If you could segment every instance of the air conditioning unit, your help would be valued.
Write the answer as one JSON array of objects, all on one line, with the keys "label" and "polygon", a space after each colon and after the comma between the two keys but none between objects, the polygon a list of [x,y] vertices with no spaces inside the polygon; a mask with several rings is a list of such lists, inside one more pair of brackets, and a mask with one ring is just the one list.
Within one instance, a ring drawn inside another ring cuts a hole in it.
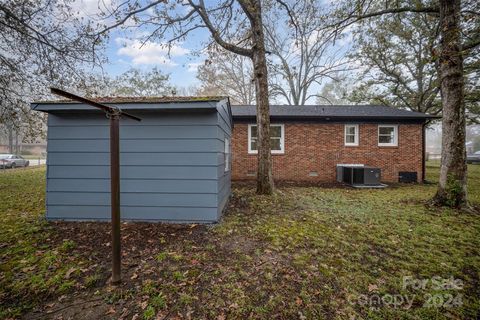
[{"label": "air conditioning unit", "polygon": [[355,187],[385,187],[385,185],[381,184],[381,169],[379,168],[357,164],[338,164],[337,167],[337,181],[345,183],[351,185]]}]

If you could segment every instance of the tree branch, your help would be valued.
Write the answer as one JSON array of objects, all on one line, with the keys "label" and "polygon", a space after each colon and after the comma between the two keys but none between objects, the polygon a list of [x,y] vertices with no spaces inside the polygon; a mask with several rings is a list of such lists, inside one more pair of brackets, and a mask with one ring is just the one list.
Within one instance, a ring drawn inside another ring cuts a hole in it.
[{"label": "tree branch", "polygon": [[298,34],[299,28],[298,24],[297,23],[296,18],[288,5],[282,0],[275,0],[277,3],[284,7],[286,11],[290,18],[291,22],[294,26],[296,35]]},{"label": "tree branch", "polygon": [[158,0],[146,5],[146,6],[133,11],[128,12],[124,17],[112,25],[109,26],[97,33],[97,38],[101,35],[102,35],[115,28],[124,24],[128,19],[136,14],[141,13],[149,9],[150,8],[155,6],[161,3],[165,3],[168,1],[164,0]]},{"label": "tree branch", "polygon": [[388,14],[394,14],[410,12],[415,13],[432,13],[439,14],[440,11],[438,7],[432,7],[406,7],[394,8],[386,9],[374,12],[361,14],[355,14],[355,11],[352,11],[347,17],[340,21],[331,24],[323,28],[324,29],[336,28],[337,29],[345,28],[355,23],[368,18],[376,17]]},{"label": "tree branch", "polygon": [[192,0],[188,0],[189,3],[199,15],[205,24],[207,28],[210,32],[215,41],[222,47],[227,50],[240,55],[251,57],[253,53],[253,49],[248,49],[241,47],[235,45],[227,42],[221,37],[219,32],[213,25],[207,13],[203,0],[201,0],[197,6]]},{"label": "tree branch", "polygon": [[473,40],[467,42],[462,45],[462,50],[464,51],[468,51],[474,49],[478,46],[480,45],[480,35],[479,37]]}]

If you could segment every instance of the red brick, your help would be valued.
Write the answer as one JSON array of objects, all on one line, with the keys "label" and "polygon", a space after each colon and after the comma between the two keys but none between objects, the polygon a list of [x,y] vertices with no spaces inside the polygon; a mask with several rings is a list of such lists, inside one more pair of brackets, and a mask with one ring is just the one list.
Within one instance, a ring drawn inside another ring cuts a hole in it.
[{"label": "red brick", "polygon": [[[418,124],[398,124],[398,147],[378,147],[378,124],[359,124],[359,146],[344,146],[344,124],[285,123],[285,154],[272,154],[274,180],[317,182],[330,182],[336,180],[336,165],[343,163],[359,163],[381,168],[383,182],[398,182],[398,171],[416,171],[419,182],[422,176],[422,126]],[[236,180],[255,179],[257,164],[257,155],[248,153],[248,125],[243,123],[235,123],[232,139],[232,179]],[[311,172],[316,172],[319,176],[309,176]]]}]

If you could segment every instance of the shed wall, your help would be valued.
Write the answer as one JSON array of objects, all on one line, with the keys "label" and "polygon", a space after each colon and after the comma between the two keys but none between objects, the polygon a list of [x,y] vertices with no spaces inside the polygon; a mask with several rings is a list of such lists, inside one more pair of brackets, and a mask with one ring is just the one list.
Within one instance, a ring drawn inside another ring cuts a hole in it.
[{"label": "shed wall", "polygon": [[[225,198],[225,191],[219,189],[218,171],[220,166],[219,159],[224,150],[223,140],[219,135],[218,115],[214,112],[206,113],[163,113],[151,111],[134,113],[142,118],[142,123],[122,118],[120,127],[121,197],[121,210],[122,218],[128,220],[153,220],[181,222],[215,222],[218,218],[218,198]],[[108,220],[110,215],[109,122],[104,115],[99,113],[65,114],[49,114],[48,125],[47,215],[49,219],[89,220],[93,219]]]},{"label": "shed wall", "polygon": [[[231,152],[232,148],[232,124],[230,111],[226,102],[218,104],[218,111],[217,115],[218,121],[218,138],[223,141],[223,149],[219,156],[218,179],[217,185],[218,191],[218,209],[217,216],[219,219],[228,201],[231,191],[231,184],[232,156]],[[225,161],[226,157],[225,154],[225,139],[229,139],[230,144],[229,169],[225,170]]]}]

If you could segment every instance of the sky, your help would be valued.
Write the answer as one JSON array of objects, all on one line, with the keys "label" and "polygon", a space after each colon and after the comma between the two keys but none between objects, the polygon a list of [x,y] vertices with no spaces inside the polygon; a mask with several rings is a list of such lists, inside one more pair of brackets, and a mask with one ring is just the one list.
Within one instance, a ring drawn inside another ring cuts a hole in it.
[{"label": "sky", "polygon": [[[205,58],[201,56],[194,55],[194,52],[199,50],[196,46],[188,41],[174,45],[169,52],[166,46],[159,42],[153,41],[149,41],[143,44],[141,40],[133,38],[127,38],[120,32],[114,32],[107,43],[105,55],[108,59],[108,63],[104,66],[104,70],[111,76],[115,76],[124,72],[133,67],[145,70],[148,70],[155,66],[161,70],[166,74],[170,74],[170,82],[177,87],[188,87],[199,83],[196,77],[197,67],[203,63]],[[208,35],[205,31],[198,35],[207,39]]]},{"label": "sky", "polygon": [[163,72],[170,75],[170,82],[177,87],[186,87],[198,85],[199,81],[196,77],[198,66],[204,63],[205,57],[200,53],[201,49],[200,42],[208,40],[209,35],[207,30],[197,31],[189,37],[195,39],[195,41],[187,38],[184,42],[173,44],[169,51],[165,44],[159,41],[148,41],[144,43],[142,40],[142,35],[136,35],[122,30],[118,30],[112,33],[106,44],[106,49],[105,54],[109,62],[104,66],[104,70],[111,76],[115,76],[124,72],[133,67],[147,71],[153,67],[157,67]]},{"label": "sky", "polygon": [[[153,26],[138,28],[128,19],[123,28],[116,28],[110,34],[105,44],[105,55],[109,62],[102,66],[104,71],[110,78],[118,75],[133,67],[146,71],[154,67],[158,68],[164,73],[170,75],[170,83],[178,88],[187,88],[197,86],[201,83],[196,77],[198,66],[203,64],[206,58],[201,52],[210,38],[210,32],[206,29],[197,29],[189,34],[183,41],[173,44],[169,51],[162,39],[151,39],[146,42],[142,40],[154,31]],[[95,18],[99,12],[110,12],[117,0],[76,0],[73,5],[78,14],[87,18]],[[350,36],[337,41],[338,47],[349,48]],[[320,85],[314,83],[310,89],[310,93],[317,92],[321,89]],[[156,15],[147,10],[144,17]],[[282,97],[277,103],[287,103]],[[307,103],[315,103],[315,99],[311,98]],[[111,25],[114,21],[106,21],[106,25]],[[140,0],[147,4],[150,0]],[[177,10],[186,10],[181,7]],[[212,1],[208,0],[207,5]]]},{"label": "sky", "polygon": [[[197,67],[204,63],[205,57],[201,54],[202,44],[209,40],[209,32],[204,29],[197,30],[188,36],[183,42],[174,44],[171,48],[169,53],[166,45],[157,39],[150,40],[144,43],[142,40],[145,36],[151,34],[152,28],[134,28],[130,26],[134,24],[127,21],[126,28],[118,28],[111,32],[105,44],[105,55],[108,61],[102,68],[109,76],[115,76],[124,72],[133,67],[144,70],[148,70],[153,67],[157,67],[165,73],[170,75],[170,82],[177,87],[188,87],[200,84],[196,77]],[[76,0],[73,4],[73,10],[76,10],[78,15],[87,18],[95,17],[101,11],[108,12],[115,0]]]}]

